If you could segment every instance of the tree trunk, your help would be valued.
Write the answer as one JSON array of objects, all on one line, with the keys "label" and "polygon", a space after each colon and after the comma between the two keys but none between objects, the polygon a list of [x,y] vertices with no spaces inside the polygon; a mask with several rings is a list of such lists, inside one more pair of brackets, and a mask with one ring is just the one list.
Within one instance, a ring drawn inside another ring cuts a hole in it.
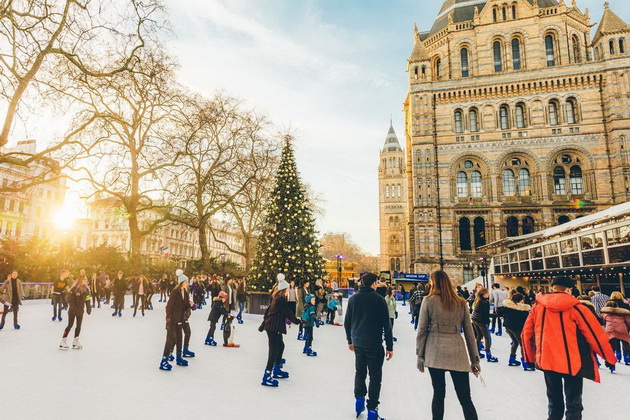
[{"label": "tree trunk", "polygon": [[134,271],[141,272],[142,270],[142,261],[141,246],[142,238],[140,230],[138,226],[138,221],[136,212],[130,212],[128,222],[129,224],[131,248],[130,258],[132,266]]},{"label": "tree trunk", "polygon": [[201,223],[198,230],[199,240],[199,244],[201,253],[202,267],[204,272],[208,273],[210,269],[209,258],[208,240],[207,233],[207,228],[205,223]]}]

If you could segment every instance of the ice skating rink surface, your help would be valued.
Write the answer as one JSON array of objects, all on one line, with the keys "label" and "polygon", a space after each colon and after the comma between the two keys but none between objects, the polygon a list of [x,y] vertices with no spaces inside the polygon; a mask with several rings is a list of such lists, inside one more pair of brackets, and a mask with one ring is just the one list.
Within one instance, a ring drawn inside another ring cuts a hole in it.
[{"label": "ice skating rink surface", "polygon": [[[204,346],[209,306],[193,312],[191,319],[192,337],[190,349],[197,353],[186,368],[174,365],[171,373],[158,370],[165,339],[164,304],[154,297],[154,310],[132,318],[131,297],[127,296],[126,307],[121,318],[111,316],[113,310],[103,306],[84,318],[81,336],[82,350],[57,350],[67,320],[53,322],[50,301],[27,301],[20,309],[21,330],[13,330],[12,314],[8,314],[6,327],[0,332],[0,419],[116,419],[283,419],[318,420],[355,419],[353,393],[354,359],[346,344],[343,327],[325,325],[315,330],[314,350],[318,352],[317,358],[302,355],[303,342],[296,340],[297,329],[294,325],[285,337],[288,379],[280,380],[279,389],[260,386],[267,355],[267,335],[257,331],[262,316],[246,315],[244,325],[236,325],[236,343],[241,344],[239,349],[222,348],[222,332],[217,330],[217,347]],[[472,397],[481,419],[529,420],[546,418],[546,397],[542,372],[523,372],[521,367],[507,367],[510,339],[507,335],[494,338],[493,352],[501,361],[497,364],[482,362],[482,375],[487,387],[471,376]],[[387,420],[430,419],[431,385],[428,373],[421,374],[416,368],[415,336],[406,307],[399,306],[399,316],[394,329],[398,341],[395,345],[393,359],[384,365],[380,412]],[[614,375],[601,367],[602,384],[584,381],[584,419],[630,419],[627,402],[630,385],[630,367],[619,365]],[[445,420],[462,419],[462,414],[449,378]]]}]

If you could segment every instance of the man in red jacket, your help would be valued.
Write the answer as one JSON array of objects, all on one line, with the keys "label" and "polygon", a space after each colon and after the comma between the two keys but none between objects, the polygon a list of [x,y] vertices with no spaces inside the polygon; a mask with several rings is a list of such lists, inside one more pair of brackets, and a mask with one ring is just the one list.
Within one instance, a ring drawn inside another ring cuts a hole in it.
[{"label": "man in red jacket", "polygon": [[596,353],[604,358],[608,367],[614,366],[617,361],[606,334],[592,312],[569,293],[575,284],[569,277],[556,277],[552,284],[553,294],[539,295],[522,331],[522,339],[525,361],[529,363],[535,362],[539,369],[544,371],[548,400],[548,420],[559,420],[563,418],[565,406],[563,388],[566,395],[566,420],[582,420],[582,403],[583,377],[599,382],[599,374],[594,355]]}]

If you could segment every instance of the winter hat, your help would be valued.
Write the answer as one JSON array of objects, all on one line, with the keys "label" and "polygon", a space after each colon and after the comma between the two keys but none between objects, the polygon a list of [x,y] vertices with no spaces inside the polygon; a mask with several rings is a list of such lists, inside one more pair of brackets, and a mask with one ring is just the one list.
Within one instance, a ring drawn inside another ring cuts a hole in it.
[{"label": "winter hat", "polygon": [[[178,276],[178,284],[180,284],[190,279],[185,275],[184,276],[183,272],[179,275]],[[181,270],[177,270],[180,271],[181,273]]]},{"label": "winter hat", "polygon": [[181,269],[177,269],[175,273],[178,277],[182,275],[183,274],[183,270]]},{"label": "winter hat", "polygon": [[305,298],[305,303],[310,303],[310,300],[313,298],[315,298],[315,295],[313,294],[307,294]]},{"label": "winter hat", "polygon": [[552,282],[552,286],[554,285],[558,285],[563,286],[568,288],[572,288],[575,287],[575,281],[570,278],[566,276],[557,276]]},{"label": "winter hat", "polygon": [[[289,288],[289,283],[288,283],[283,279],[282,279],[278,281],[278,286],[277,290],[280,291],[284,290],[288,288]],[[284,277],[283,275],[282,277]]]},{"label": "winter hat", "polygon": [[277,276],[277,278],[278,282],[286,280],[285,279],[285,275],[281,273],[280,272]]},{"label": "winter hat", "polygon": [[228,294],[226,292],[222,291],[218,294],[219,299],[220,298],[228,298]]}]

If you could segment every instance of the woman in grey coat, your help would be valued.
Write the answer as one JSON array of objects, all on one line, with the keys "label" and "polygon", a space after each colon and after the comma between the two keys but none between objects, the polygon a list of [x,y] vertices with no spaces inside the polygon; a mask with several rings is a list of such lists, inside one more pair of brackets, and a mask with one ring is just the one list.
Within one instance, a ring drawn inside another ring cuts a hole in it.
[{"label": "woman in grey coat", "polygon": [[[430,293],[424,300],[420,310],[417,340],[417,367],[422,372],[428,367],[431,378],[433,389],[432,411],[434,420],[441,420],[444,416],[444,401],[446,393],[445,375],[448,371],[454,383],[455,390],[463,411],[465,420],[478,420],[477,413],[470,396],[469,371],[479,375],[480,367],[475,338],[471,324],[470,315],[465,300],[457,295],[448,275],[443,271],[436,271],[430,275]],[[462,328],[464,332],[464,339],[460,333]]]}]

